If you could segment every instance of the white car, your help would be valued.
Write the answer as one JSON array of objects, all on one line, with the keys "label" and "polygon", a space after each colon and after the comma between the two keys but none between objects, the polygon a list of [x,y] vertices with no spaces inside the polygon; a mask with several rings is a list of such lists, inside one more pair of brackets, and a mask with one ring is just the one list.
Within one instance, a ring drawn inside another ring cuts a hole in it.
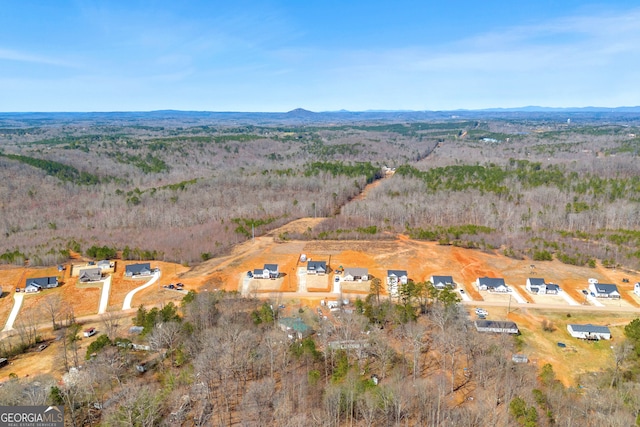
[{"label": "white car", "polygon": [[484,309],[480,308],[476,308],[475,313],[479,316],[487,316],[488,314],[488,312]]}]

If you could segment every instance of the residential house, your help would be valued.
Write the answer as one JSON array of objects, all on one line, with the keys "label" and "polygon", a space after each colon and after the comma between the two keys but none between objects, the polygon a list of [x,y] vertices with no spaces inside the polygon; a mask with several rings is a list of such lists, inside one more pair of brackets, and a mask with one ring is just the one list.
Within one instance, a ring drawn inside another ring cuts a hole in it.
[{"label": "residential house", "polygon": [[254,269],[253,273],[253,277],[256,278],[270,279],[274,279],[279,277],[279,272],[277,264],[264,264],[264,267],[261,269]]},{"label": "residential house", "polygon": [[315,261],[309,260],[307,263],[307,274],[312,274],[323,275],[327,272],[327,268],[326,261]]},{"label": "residential house", "polygon": [[90,282],[98,281],[102,280],[102,269],[98,267],[93,268],[86,268],[81,271],[79,275],[79,282],[83,283]]},{"label": "residential house", "polygon": [[475,320],[474,324],[478,332],[501,333],[515,334],[519,334],[519,330],[516,323],[511,321],[504,321],[482,320]]},{"label": "residential house", "polygon": [[568,324],[567,329],[571,336],[575,338],[591,340],[601,340],[599,339],[610,340],[611,338],[611,333],[608,327],[604,326],[600,326],[589,324],[582,325],[578,324]]},{"label": "residential house", "polygon": [[594,297],[603,298],[608,298],[619,299],[621,296],[618,290],[616,285],[612,284],[591,283],[589,286],[589,290],[596,296]]},{"label": "residential house", "polygon": [[531,294],[545,295],[549,294],[554,295],[558,294],[560,290],[559,286],[555,284],[547,284],[543,278],[528,278],[526,284],[526,288]]},{"label": "residential house", "polygon": [[25,286],[25,292],[37,292],[43,289],[49,289],[54,288],[58,286],[58,280],[56,276],[49,276],[51,277],[30,278],[26,279]]},{"label": "residential house", "polygon": [[150,263],[141,263],[137,264],[133,264],[125,266],[125,276],[130,277],[147,276],[152,274],[152,269],[151,271]]},{"label": "residential house", "polygon": [[287,333],[290,339],[302,339],[307,337],[313,333],[312,328],[308,325],[300,318],[286,317],[278,319],[278,325],[283,331]]},{"label": "residential house", "polygon": [[398,296],[398,285],[403,284],[407,284],[408,280],[408,276],[407,271],[403,270],[387,270],[387,279],[388,291],[391,296]]},{"label": "residential house", "polygon": [[345,268],[343,278],[344,281],[368,281],[368,268]]},{"label": "residential house", "polygon": [[482,278],[478,278],[477,283],[478,289],[482,291],[501,292],[508,292],[508,287],[507,287],[503,278],[494,278],[484,277]]},{"label": "residential house", "polygon": [[431,276],[430,281],[433,285],[435,288],[440,290],[446,288],[446,287],[451,288],[455,288],[455,283],[453,280],[452,276]]},{"label": "residential house", "polygon": [[108,260],[100,260],[102,261],[98,261],[96,265],[97,267],[104,271],[105,270],[114,269],[115,267],[115,262],[112,262]]}]

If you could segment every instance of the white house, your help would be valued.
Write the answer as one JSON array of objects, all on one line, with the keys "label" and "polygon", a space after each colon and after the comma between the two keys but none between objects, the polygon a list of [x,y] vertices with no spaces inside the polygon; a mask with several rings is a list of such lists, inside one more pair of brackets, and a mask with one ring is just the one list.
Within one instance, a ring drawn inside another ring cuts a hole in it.
[{"label": "white house", "polygon": [[325,261],[315,261],[309,260],[307,263],[307,274],[313,274],[322,275],[326,273],[327,271],[327,266]]},{"label": "white house", "polygon": [[277,264],[264,264],[264,267],[261,269],[254,269],[253,274],[253,278],[259,278],[268,279],[272,278],[274,279],[279,277],[279,272]]},{"label": "white house", "polygon": [[634,284],[634,293],[639,296],[640,296],[640,282],[638,282]]},{"label": "white house", "polygon": [[454,288],[455,288],[455,283],[453,280],[452,276],[431,276],[430,281],[436,289],[444,289],[445,287]]},{"label": "white house", "polygon": [[618,290],[616,285],[610,284],[592,283],[589,285],[589,289],[597,298],[610,298],[619,299],[621,296]]},{"label": "white house", "polygon": [[560,289],[558,285],[554,284],[547,284],[543,278],[528,278],[525,286],[528,291],[533,294],[544,295],[549,294],[554,295],[559,293]]},{"label": "white house", "polygon": [[503,292],[508,292],[508,287],[507,287],[503,278],[494,278],[484,277],[482,278],[478,278],[477,283],[478,289],[482,291]]},{"label": "white house", "polygon": [[398,295],[398,284],[407,284],[408,278],[407,271],[403,270],[387,270],[387,281],[388,291],[390,295],[394,297]]},{"label": "white house", "polygon": [[591,340],[601,340],[599,339],[610,340],[611,338],[611,333],[608,327],[604,326],[598,326],[590,324],[583,325],[575,324],[568,324],[567,329],[571,336],[575,338]]},{"label": "white house", "polygon": [[56,276],[49,276],[51,277],[30,278],[26,279],[25,286],[25,292],[37,292],[43,289],[49,289],[54,288],[58,286],[58,280]]},{"label": "white house", "polygon": [[368,281],[368,269],[364,268],[345,268],[343,278],[344,281]]}]

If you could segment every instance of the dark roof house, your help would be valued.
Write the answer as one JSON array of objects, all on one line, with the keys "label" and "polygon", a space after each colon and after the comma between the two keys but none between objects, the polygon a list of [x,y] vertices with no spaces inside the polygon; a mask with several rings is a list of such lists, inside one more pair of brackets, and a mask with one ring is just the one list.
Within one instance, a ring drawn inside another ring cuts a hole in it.
[{"label": "dark roof house", "polygon": [[519,330],[516,323],[511,321],[504,321],[482,320],[475,320],[474,324],[478,332],[503,333],[514,334],[518,334]]},{"label": "dark roof house", "polygon": [[26,279],[25,288],[31,285],[37,287],[41,289],[47,289],[54,288],[58,286],[58,280],[56,276],[49,276],[51,277],[30,278]]},{"label": "dark roof house", "polygon": [[129,277],[145,275],[150,275],[151,273],[150,263],[140,263],[138,264],[133,264],[125,266],[125,276]]},{"label": "dark roof house", "polygon": [[327,270],[327,266],[325,261],[308,261],[307,264],[307,273],[310,274],[325,274]]},{"label": "dark roof house", "polygon": [[433,275],[435,276],[431,276],[431,282],[435,288],[439,289],[443,289],[446,287],[451,287],[451,288],[455,287],[455,283],[453,280],[452,276],[437,276]]},{"label": "dark roof house", "polygon": [[590,290],[594,293],[596,297],[605,298],[620,298],[620,294],[616,285],[612,284],[591,283],[589,286]]},{"label": "dark roof house", "polygon": [[479,290],[490,290],[504,292],[508,289],[503,278],[494,278],[484,277],[478,279],[478,286]]},{"label": "dark roof house", "polygon": [[604,326],[600,326],[589,324],[582,325],[578,324],[568,324],[567,329],[571,336],[576,338],[592,340],[598,340],[603,339],[607,340],[611,339],[611,333],[608,327]]}]

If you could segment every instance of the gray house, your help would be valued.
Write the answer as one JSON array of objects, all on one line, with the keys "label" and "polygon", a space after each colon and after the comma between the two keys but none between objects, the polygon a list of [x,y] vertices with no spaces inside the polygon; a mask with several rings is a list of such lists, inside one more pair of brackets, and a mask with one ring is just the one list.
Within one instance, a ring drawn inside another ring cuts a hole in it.
[{"label": "gray house", "polygon": [[98,281],[102,280],[102,269],[98,267],[94,268],[87,268],[82,270],[79,275],[79,281],[83,283],[90,282]]},{"label": "gray house", "polygon": [[150,263],[142,263],[138,264],[133,264],[125,266],[125,276],[130,277],[147,276],[152,274],[152,271],[150,267]]}]

